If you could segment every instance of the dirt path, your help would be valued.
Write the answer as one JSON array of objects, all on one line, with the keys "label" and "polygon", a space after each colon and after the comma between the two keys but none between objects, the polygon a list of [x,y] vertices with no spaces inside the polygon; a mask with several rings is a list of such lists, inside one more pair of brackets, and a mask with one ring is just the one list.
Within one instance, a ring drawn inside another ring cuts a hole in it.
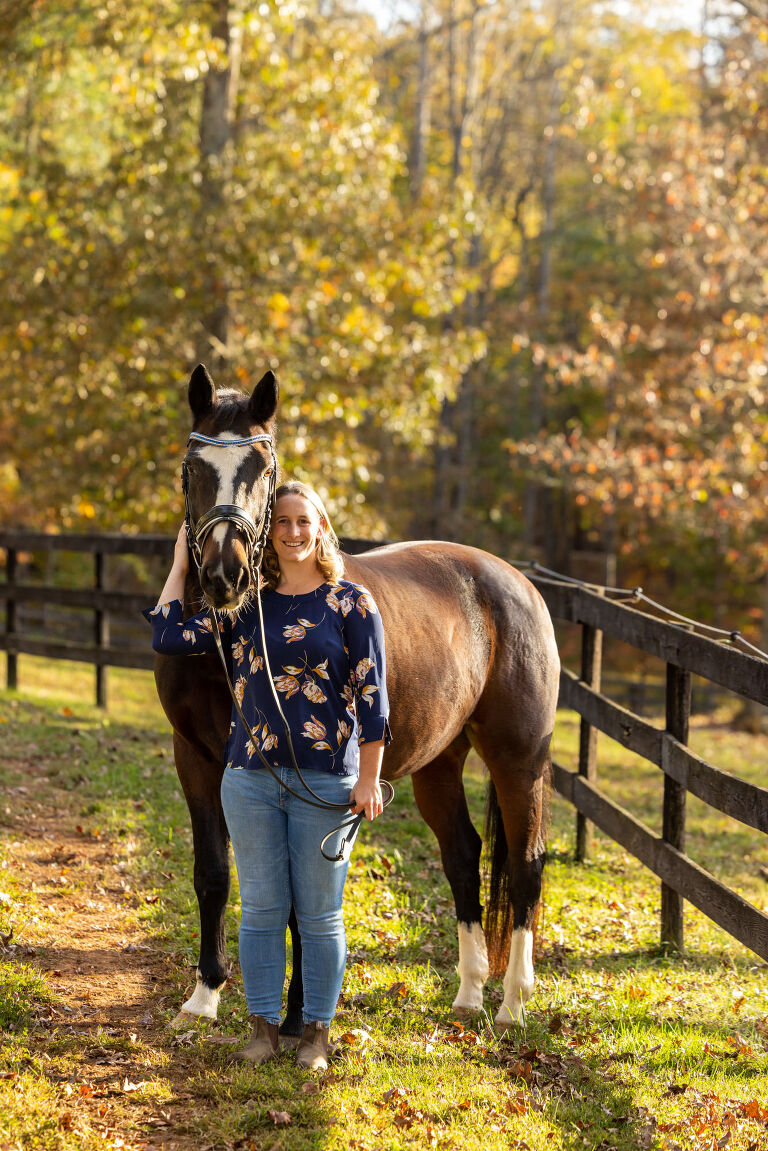
[{"label": "dirt path", "polygon": [[0,942],[6,959],[15,958],[44,972],[57,998],[53,1006],[39,1005],[27,1048],[32,1059],[43,1064],[45,1077],[61,1091],[60,1130],[94,1135],[110,1147],[157,1148],[166,1151],[198,1151],[212,1145],[195,1133],[194,1115],[204,1099],[204,1070],[211,1071],[191,1046],[192,1034],[174,1034],[167,1025],[168,1011],[179,999],[179,973],[167,955],[147,945],[135,911],[142,897],[132,890],[122,842],[94,837],[77,824],[69,795],[45,784],[40,765],[27,765],[25,775],[40,774],[40,785],[10,787],[6,792],[3,846],[19,887],[35,909],[26,924],[20,920],[15,937]]}]

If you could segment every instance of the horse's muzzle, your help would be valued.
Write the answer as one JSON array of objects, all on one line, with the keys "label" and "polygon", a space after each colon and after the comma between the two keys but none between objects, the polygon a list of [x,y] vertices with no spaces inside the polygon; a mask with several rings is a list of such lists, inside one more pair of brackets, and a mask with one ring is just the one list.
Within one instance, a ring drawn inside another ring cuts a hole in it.
[{"label": "horse's muzzle", "polygon": [[218,610],[235,611],[241,606],[250,585],[250,572],[247,562],[231,563],[224,566],[220,558],[218,562],[204,563],[200,572],[200,580],[202,589],[208,604]]}]

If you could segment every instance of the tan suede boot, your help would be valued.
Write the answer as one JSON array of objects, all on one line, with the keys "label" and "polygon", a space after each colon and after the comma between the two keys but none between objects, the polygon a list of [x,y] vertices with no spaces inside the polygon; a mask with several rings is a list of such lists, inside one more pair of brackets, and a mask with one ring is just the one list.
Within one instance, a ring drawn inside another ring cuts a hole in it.
[{"label": "tan suede boot", "polygon": [[312,1022],[305,1025],[304,1030],[297,1049],[296,1061],[299,1066],[314,1070],[325,1070],[328,1065],[328,1052],[329,1028],[319,1022]]},{"label": "tan suede boot", "polygon": [[278,1052],[278,1025],[270,1023],[260,1016],[251,1016],[252,1026],[252,1033],[247,1046],[243,1049],[234,1053],[233,1059],[240,1061],[260,1064],[274,1057]]}]

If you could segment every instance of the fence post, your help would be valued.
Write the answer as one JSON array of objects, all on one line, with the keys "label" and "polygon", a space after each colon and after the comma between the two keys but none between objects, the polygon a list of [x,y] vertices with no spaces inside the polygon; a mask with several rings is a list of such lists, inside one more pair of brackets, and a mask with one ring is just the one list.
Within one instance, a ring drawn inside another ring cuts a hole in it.
[{"label": "fence post", "polygon": [[[603,634],[602,630],[582,624],[581,680],[592,689],[599,691],[601,684]],[[581,717],[579,732],[579,745],[578,774],[590,782],[594,782],[597,774],[597,742],[598,730],[585,719]],[[578,862],[583,862],[587,859],[592,846],[593,834],[593,824],[581,813],[577,811],[576,830],[576,858]]]},{"label": "fence post", "polygon": [[[666,704],[666,730],[681,743],[687,744],[688,740],[691,698],[691,673],[671,664],[667,664]],[[685,824],[686,788],[665,774],[664,781],[663,820],[662,839],[680,851],[685,851]],[[684,942],[683,897],[663,882],[661,888],[661,943],[682,953]]]},{"label": "fence post", "polygon": [[[7,668],[7,688],[15,690],[18,686],[18,658],[17,653],[9,649],[6,654]],[[6,614],[5,631],[7,636],[15,635],[17,628],[16,600],[9,597],[6,601]],[[17,571],[17,556],[16,549],[8,547],[7,551],[6,570],[6,577],[9,588],[9,594],[12,598],[10,585],[15,582]]]},{"label": "fence post", "polygon": [[[95,613],[94,635],[97,651],[97,655],[108,646],[110,636],[109,613],[97,606]],[[98,707],[106,708],[108,689],[107,667],[97,661],[96,666],[96,703]],[[98,550],[94,555],[95,588],[99,591],[104,591],[106,582],[106,555]]]}]

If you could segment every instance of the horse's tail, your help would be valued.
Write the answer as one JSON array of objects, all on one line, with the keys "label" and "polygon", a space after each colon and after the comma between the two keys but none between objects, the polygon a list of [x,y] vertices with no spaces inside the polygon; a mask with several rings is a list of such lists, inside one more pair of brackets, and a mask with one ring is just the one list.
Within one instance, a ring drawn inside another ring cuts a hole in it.
[{"label": "horse's tail", "polygon": [[507,842],[495,785],[490,780],[487,793],[484,837],[488,868],[488,883],[484,926],[491,975],[500,976],[505,970],[509,951],[512,928],[511,883]]}]

